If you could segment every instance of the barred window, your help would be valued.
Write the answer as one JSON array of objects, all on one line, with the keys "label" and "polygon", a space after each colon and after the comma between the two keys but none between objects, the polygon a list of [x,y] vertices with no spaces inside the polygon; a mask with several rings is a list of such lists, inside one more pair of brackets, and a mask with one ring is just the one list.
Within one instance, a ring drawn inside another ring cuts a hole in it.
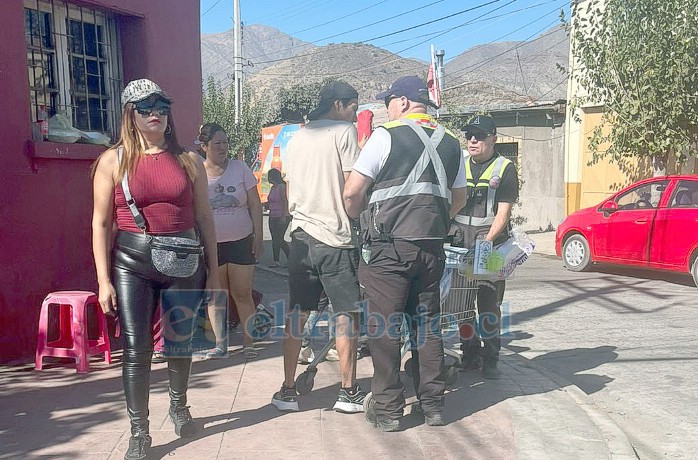
[{"label": "barred window", "polygon": [[108,134],[113,140],[117,132],[120,115],[119,90],[123,86],[118,34],[115,16],[109,13],[56,0],[24,0],[25,16],[25,27],[32,122],[40,120],[44,108],[49,117],[57,113],[63,114],[72,121],[73,126],[84,131],[96,131]]}]

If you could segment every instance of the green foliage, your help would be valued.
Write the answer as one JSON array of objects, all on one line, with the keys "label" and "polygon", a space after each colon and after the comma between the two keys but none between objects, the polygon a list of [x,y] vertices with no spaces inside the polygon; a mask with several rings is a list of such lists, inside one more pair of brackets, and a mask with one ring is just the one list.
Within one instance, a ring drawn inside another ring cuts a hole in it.
[{"label": "green foliage", "polygon": [[[594,153],[594,162],[608,155],[616,163],[633,155],[649,158],[661,169],[671,157],[679,161],[698,154],[698,8],[698,0],[578,0],[572,7],[571,33],[573,39],[572,54],[577,62],[572,75],[587,93],[570,102],[576,109],[587,104],[603,104],[605,109],[602,119],[602,125],[591,133],[588,146]],[[605,151],[600,151],[601,144],[608,142],[611,146]]]},{"label": "green foliage", "polygon": [[249,88],[243,87],[241,102],[240,124],[236,127],[234,122],[235,110],[235,96],[233,87],[224,87],[213,79],[209,77],[203,95],[203,117],[204,123],[218,123],[223,127],[228,135],[230,143],[230,156],[234,158],[240,151],[244,152],[243,158],[250,166],[257,157],[261,136],[261,128],[269,121],[270,106],[263,99],[255,98]]},{"label": "green foliage", "polygon": [[317,107],[320,89],[326,84],[334,79],[329,78],[322,81],[293,85],[280,90],[277,95],[277,106],[271,119],[274,123],[293,122],[303,122],[308,113]]}]

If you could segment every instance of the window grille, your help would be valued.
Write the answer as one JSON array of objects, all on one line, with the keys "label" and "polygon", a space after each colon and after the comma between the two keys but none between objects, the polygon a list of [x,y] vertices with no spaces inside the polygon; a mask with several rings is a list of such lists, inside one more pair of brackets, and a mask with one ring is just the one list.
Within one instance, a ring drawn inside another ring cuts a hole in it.
[{"label": "window grille", "polygon": [[25,28],[32,122],[36,123],[44,114],[44,107],[47,117],[59,113],[71,120],[74,127],[86,131],[98,131],[115,138],[120,120],[119,90],[123,86],[117,24],[115,16],[109,13],[57,0],[24,0]]}]

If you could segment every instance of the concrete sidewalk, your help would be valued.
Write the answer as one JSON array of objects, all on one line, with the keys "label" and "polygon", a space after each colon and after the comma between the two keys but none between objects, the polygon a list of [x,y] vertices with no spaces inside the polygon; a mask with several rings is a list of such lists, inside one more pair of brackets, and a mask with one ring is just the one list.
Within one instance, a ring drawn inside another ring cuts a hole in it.
[{"label": "concrete sidewalk", "polygon": [[[260,343],[260,358],[245,363],[236,345],[227,359],[195,361],[188,400],[193,414],[202,429],[194,439],[177,439],[167,415],[168,402],[166,364],[154,365],[151,379],[150,416],[154,458],[175,457],[185,459],[363,459],[387,458],[520,459],[635,459],[625,435],[578,389],[505,349],[501,360],[502,380],[484,381],[476,370],[460,374],[458,383],[446,396],[446,427],[427,427],[419,420],[406,417],[405,430],[397,433],[383,433],[372,429],[365,423],[363,414],[345,415],[330,410],[338,392],[339,370],[337,363],[321,363],[312,393],[299,397],[301,412],[285,414],[270,405],[270,399],[282,381],[282,361],[279,342]],[[0,458],[122,459],[127,446],[129,434],[117,353],[115,364],[107,365],[94,357],[90,374],[78,375],[72,366],[49,365],[43,372],[35,372],[31,366],[0,368],[0,394],[2,410],[0,417]],[[358,361],[358,376],[363,387],[370,388],[371,358],[365,358]],[[411,379],[403,375],[410,401],[414,400]]]},{"label": "concrete sidewalk", "polygon": [[[527,459],[636,459],[625,434],[577,387],[505,348],[501,360],[502,380],[484,381],[476,370],[459,374],[458,383],[446,394],[446,427],[429,427],[407,415],[402,433],[381,433],[366,425],[363,414],[345,415],[330,410],[338,393],[339,370],[338,363],[321,363],[312,393],[299,397],[301,412],[283,414],[269,403],[282,381],[281,347],[279,342],[261,342],[259,359],[245,363],[240,351],[241,335],[231,334],[231,356],[220,360],[195,360],[189,394],[192,413],[202,429],[195,439],[178,439],[168,418],[167,372],[165,364],[154,365],[151,377],[150,418],[154,444],[152,458],[176,457],[183,459],[372,459],[380,458]],[[130,436],[121,380],[120,352],[110,366],[93,357],[90,374],[78,375],[72,365],[47,364],[43,372],[35,372],[32,365],[0,368],[0,458],[122,459]],[[266,293],[265,303],[287,299],[286,288],[270,272],[256,277],[255,286]],[[538,254],[554,254],[554,233],[533,234]],[[373,370],[370,357],[358,361],[357,371],[360,384],[368,390]],[[269,242],[260,268],[283,276],[285,269],[268,269],[264,264],[271,261]],[[415,400],[411,379],[403,374],[409,403]],[[318,350],[323,344],[319,342],[312,345]]]}]

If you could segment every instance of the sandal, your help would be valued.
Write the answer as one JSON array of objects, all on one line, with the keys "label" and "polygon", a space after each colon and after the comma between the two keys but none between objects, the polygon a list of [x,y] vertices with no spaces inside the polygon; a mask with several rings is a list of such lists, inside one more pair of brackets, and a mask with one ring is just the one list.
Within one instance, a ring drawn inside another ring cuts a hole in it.
[{"label": "sandal", "polygon": [[271,268],[279,268],[280,266],[278,262],[275,262],[271,264],[270,263],[268,267]]},{"label": "sandal", "polygon": [[152,355],[151,362],[151,363],[156,364],[162,363],[166,362],[166,360],[163,352],[159,351],[154,351]]},{"label": "sandal", "polygon": [[221,347],[215,347],[215,348],[206,353],[206,359],[215,359],[224,358],[227,356],[227,352]]},{"label": "sandal", "polygon": [[252,346],[248,346],[243,349],[244,358],[248,360],[254,359],[258,357],[258,351]]}]

